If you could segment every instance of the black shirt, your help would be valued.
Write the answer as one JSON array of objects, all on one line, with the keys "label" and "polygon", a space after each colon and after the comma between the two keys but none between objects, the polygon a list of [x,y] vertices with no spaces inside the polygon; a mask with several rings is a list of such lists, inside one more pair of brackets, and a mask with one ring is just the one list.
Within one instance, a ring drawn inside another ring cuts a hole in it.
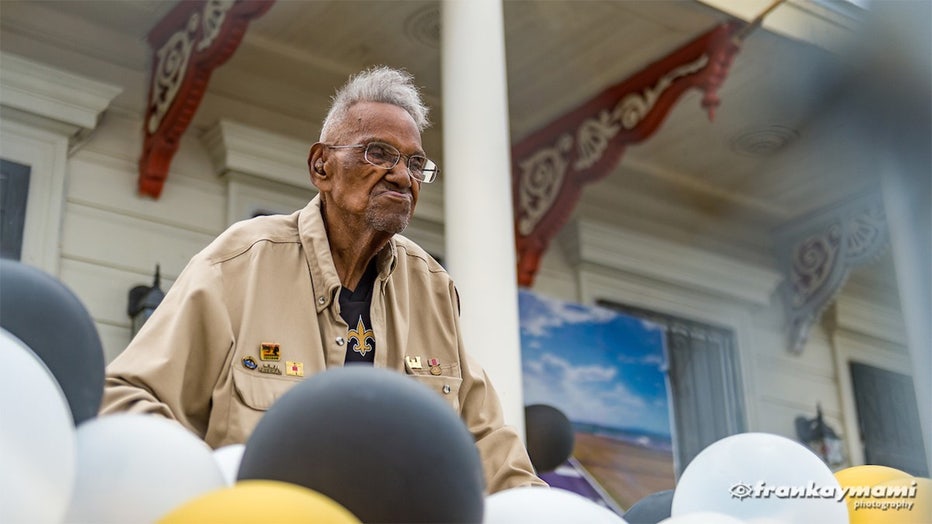
[{"label": "black shirt", "polygon": [[345,338],[347,347],[345,363],[373,363],[376,343],[370,316],[370,309],[374,285],[377,274],[377,264],[374,256],[354,291],[342,286],[339,297],[340,315],[349,327]]}]

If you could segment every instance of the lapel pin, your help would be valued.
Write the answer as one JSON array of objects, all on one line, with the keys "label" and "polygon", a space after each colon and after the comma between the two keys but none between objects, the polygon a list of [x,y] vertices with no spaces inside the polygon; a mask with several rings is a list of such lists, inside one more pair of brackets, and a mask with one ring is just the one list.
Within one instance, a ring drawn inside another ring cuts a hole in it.
[{"label": "lapel pin", "polygon": [[286,361],[286,374],[292,376],[304,377],[303,365],[303,362]]},{"label": "lapel pin", "polygon": [[442,373],[438,359],[434,358],[428,361],[430,367],[429,369],[431,374],[437,376],[441,375]]},{"label": "lapel pin", "polygon": [[422,369],[421,358],[420,356],[406,356],[405,359],[407,364],[410,369],[415,370]]},{"label": "lapel pin", "polygon": [[281,375],[282,373],[278,366],[271,364],[265,363],[259,368],[259,372],[269,374]]},{"label": "lapel pin", "polygon": [[255,370],[258,366],[256,360],[251,356],[246,356],[242,358],[242,363],[245,368],[251,370]]},{"label": "lapel pin", "polygon": [[280,344],[276,343],[269,343],[265,342],[260,344],[260,359],[263,361],[280,361]]}]

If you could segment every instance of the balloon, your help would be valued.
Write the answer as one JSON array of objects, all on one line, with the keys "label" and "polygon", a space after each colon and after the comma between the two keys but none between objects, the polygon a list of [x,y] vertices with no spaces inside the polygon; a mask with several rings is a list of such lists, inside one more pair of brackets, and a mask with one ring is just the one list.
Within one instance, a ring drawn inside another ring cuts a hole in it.
[{"label": "balloon", "polygon": [[743,433],[724,438],[708,446],[695,457],[682,474],[675,489],[671,510],[672,517],[703,511],[720,513],[741,519],[768,518],[790,522],[817,522],[821,524],[848,524],[848,507],[838,498],[841,488],[828,466],[805,446],[782,436],[764,433]]},{"label": "balloon", "polygon": [[592,524],[626,524],[626,520],[616,514],[612,511],[576,493],[558,488],[534,487],[521,487],[500,491],[488,496],[485,502],[485,517],[484,524],[511,524],[525,522],[539,524],[563,524],[573,522]]},{"label": "balloon", "polygon": [[631,524],[656,524],[662,520],[671,517],[671,508],[674,490],[666,490],[653,493],[639,500],[624,513],[624,518]]},{"label": "balloon", "polygon": [[207,445],[178,423],[155,415],[121,413],[92,419],[80,425],[77,430],[77,476],[74,493],[66,518],[67,523],[110,523],[151,522],[183,503],[202,494],[226,486],[223,476]]},{"label": "balloon", "polygon": [[254,479],[278,480],[303,486],[330,497],[365,522],[478,522],[482,520],[484,479],[482,467],[473,438],[453,409],[428,387],[393,371],[360,365],[328,370],[302,381],[277,400],[260,420],[246,444],[239,471],[239,480]]},{"label": "balloon", "polygon": [[714,512],[701,511],[682,515],[674,516],[663,520],[658,524],[745,524],[747,522],[725,514]]},{"label": "balloon", "polygon": [[872,487],[882,482],[911,477],[909,473],[891,467],[876,465],[860,465],[846,468],[835,472],[834,475],[842,488],[848,488],[849,492],[845,498],[848,507],[851,524],[858,522],[866,522],[858,518],[864,513],[855,513],[855,505],[865,500],[871,500],[870,497],[864,498],[855,496],[862,489]]},{"label": "balloon", "polygon": [[239,482],[232,486],[209,492],[183,504],[159,520],[157,524],[205,524],[209,523],[238,524],[252,524],[264,522],[279,524],[359,524],[359,520],[347,510],[328,497],[303,487],[276,481],[249,480]]},{"label": "balloon", "polygon": [[[907,477],[882,481],[872,487],[870,497],[858,497],[855,501],[854,508],[850,513],[851,519],[849,524],[927,524],[932,522],[932,479],[920,477]],[[852,504],[850,495],[847,503]]]},{"label": "balloon", "polygon": [[245,444],[233,444],[214,450],[213,456],[221,471],[228,486],[232,486],[236,481],[239,468],[245,448]]},{"label": "balloon", "polygon": [[75,430],[67,400],[51,373],[37,356],[21,341],[4,329],[0,329],[0,355],[7,370],[0,382],[0,411],[2,418],[0,425],[0,523],[60,523],[70,500],[75,476]]},{"label": "balloon", "polygon": [[44,362],[64,392],[75,425],[96,416],[103,396],[105,363],[103,350],[94,322],[80,300],[65,286],[55,278],[37,269],[12,260],[0,259],[0,326],[19,338]]},{"label": "balloon", "polygon": [[538,473],[553,471],[562,464],[571,456],[574,445],[574,434],[572,426],[569,420],[561,411],[554,407],[542,404],[536,404],[525,407],[527,449],[531,462]]}]

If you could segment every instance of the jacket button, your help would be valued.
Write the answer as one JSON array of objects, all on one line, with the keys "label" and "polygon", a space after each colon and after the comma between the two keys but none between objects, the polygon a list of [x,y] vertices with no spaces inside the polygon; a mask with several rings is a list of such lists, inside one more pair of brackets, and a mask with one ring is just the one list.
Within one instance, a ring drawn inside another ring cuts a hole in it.
[{"label": "jacket button", "polygon": [[335,341],[338,346],[340,346],[344,345],[344,341],[345,342],[343,337],[338,336],[338,337],[335,338]]},{"label": "jacket button", "polygon": [[322,305],[323,304],[324,304],[326,300],[325,297],[322,296],[318,298],[318,303]]},{"label": "jacket button", "polygon": [[449,385],[447,384],[445,384],[442,389],[443,393],[445,394],[449,394],[451,391],[451,389]]}]

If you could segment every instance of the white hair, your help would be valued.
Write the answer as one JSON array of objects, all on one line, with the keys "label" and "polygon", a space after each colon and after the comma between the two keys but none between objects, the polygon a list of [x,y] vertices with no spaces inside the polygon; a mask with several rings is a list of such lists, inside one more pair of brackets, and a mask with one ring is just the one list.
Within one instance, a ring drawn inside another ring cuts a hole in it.
[{"label": "white hair", "polygon": [[405,70],[394,69],[386,66],[374,66],[350,77],[346,84],[336,91],[330,108],[321,128],[320,141],[326,142],[352,106],[360,102],[378,102],[391,104],[400,107],[411,115],[419,131],[422,131],[430,125],[428,118],[429,109],[423,102],[418,88],[413,83],[414,77]]}]

